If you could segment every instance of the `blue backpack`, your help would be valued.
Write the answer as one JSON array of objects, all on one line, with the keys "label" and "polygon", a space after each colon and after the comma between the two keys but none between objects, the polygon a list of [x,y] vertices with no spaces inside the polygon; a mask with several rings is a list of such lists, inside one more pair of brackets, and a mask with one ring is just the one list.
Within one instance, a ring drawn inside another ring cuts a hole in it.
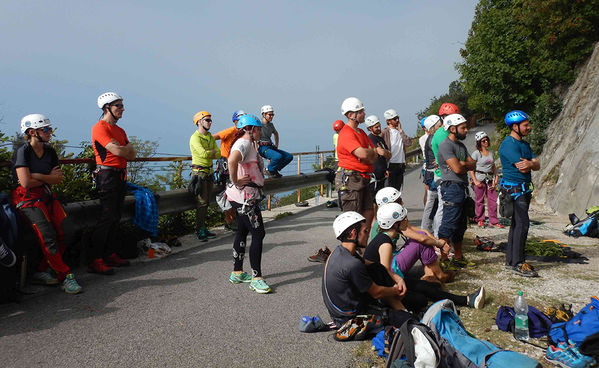
[{"label": "blue backpack", "polygon": [[438,342],[442,353],[442,361],[440,366],[455,368],[515,368],[536,368],[541,367],[537,361],[525,355],[515,352],[502,349],[487,341],[480,340],[468,333],[457,315],[454,303],[446,298],[431,305],[423,317],[422,322],[430,327]]},{"label": "blue backpack", "polygon": [[550,339],[556,344],[560,342],[564,342],[569,339],[579,345],[589,336],[599,332],[599,299],[596,297],[592,297],[591,302],[582,309],[571,319],[567,322],[562,322],[553,324],[549,332]]}]

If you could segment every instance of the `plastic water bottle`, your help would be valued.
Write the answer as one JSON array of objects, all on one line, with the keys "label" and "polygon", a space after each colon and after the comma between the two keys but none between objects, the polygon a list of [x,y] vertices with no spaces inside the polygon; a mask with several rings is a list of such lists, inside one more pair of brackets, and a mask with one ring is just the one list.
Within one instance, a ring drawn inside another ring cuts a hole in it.
[{"label": "plastic water bottle", "polygon": [[315,204],[316,206],[319,205],[320,201],[320,192],[317,190],[315,193]]},{"label": "plastic water bottle", "polygon": [[519,291],[514,305],[515,315],[514,337],[518,340],[529,341],[528,315],[528,306],[522,291]]}]

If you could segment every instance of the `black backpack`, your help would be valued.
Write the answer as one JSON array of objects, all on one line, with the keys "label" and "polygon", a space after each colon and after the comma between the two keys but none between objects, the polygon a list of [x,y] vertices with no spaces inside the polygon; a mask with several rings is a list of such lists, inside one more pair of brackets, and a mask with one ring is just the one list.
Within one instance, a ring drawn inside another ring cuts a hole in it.
[{"label": "black backpack", "polygon": [[404,366],[413,367],[414,363],[417,359],[416,350],[416,344],[412,332],[415,329],[419,331],[425,338],[426,342],[421,341],[420,343],[429,344],[435,356],[436,363],[441,361],[441,352],[437,341],[431,329],[427,326],[414,319],[408,319],[399,329],[395,330],[394,336],[392,337],[386,367],[389,368],[397,364],[398,360],[405,356],[405,362]]}]

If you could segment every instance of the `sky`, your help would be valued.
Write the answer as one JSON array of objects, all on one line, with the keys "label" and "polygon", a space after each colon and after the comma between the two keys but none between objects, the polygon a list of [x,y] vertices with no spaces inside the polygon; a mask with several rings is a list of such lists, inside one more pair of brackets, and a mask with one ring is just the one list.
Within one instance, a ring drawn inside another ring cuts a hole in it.
[{"label": "sky", "polygon": [[31,113],[44,113],[58,130],[55,136],[74,145],[90,140],[91,129],[101,116],[95,100],[102,92],[113,91],[124,97],[125,114],[118,124],[131,136],[158,142],[160,153],[189,155],[189,138],[195,129],[192,118],[197,111],[208,110],[213,116],[213,134],[232,125],[231,114],[238,108],[257,115],[262,105],[269,104],[275,108],[274,124],[280,134],[280,147],[290,152],[332,149],[332,122],[343,117],[339,108],[346,97],[355,96],[363,101],[367,116],[373,114],[382,119],[385,109],[395,108],[408,135],[416,134],[417,112],[427,107],[433,97],[446,93],[449,83],[459,78],[454,64],[460,61],[459,51],[467,37],[477,1],[463,0],[452,2],[438,0],[414,1],[172,1],[35,1],[21,0],[0,2],[0,33],[3,37],[0,64],[0,130],[10,136],[19,130],[21,117]]}]

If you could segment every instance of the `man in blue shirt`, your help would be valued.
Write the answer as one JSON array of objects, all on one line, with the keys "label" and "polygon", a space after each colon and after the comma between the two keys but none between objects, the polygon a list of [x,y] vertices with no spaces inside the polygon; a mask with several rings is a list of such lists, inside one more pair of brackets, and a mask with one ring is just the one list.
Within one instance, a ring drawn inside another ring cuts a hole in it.
[{"label": "man in blue shirt", "polygon": [[536,158],[530,147],[529,143],[522,139],[532,131],[528,115],[522,111],[514,110],[505,115],[505,123],[510,129],[510,135],[505,138],[500,146],[499,153],[503,170],[503,176],[501,184],[502,190],[507,191],[513,201],[513,211],[506,252],[506,267],[511,267],[513,272],[525,277],[534,277],[539,276],[532,266],[525,262],[525,248],[529,227],[529,220],[528,211],[531,199],[533,187],[532,183],[531,170],[536,171],[540,169],[540,163]]}]

